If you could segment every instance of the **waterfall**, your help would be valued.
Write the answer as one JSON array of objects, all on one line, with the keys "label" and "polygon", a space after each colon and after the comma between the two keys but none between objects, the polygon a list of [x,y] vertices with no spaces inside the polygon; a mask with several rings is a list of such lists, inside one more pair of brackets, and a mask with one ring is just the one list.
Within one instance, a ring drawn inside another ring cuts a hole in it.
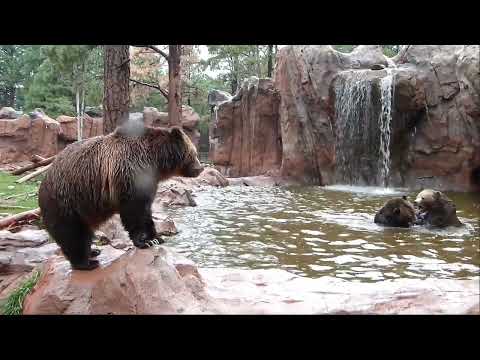
[{"label": "waterfall", "polygon": [[391,160],[390,155],[391,124],[392,113],[391,115],[392,106],[394,77],[389,68],[387,70],[387,76],[381,79],[380,85],[381,91],[381,100],[382,108],[380,116],[380,167],[381,185],[387,188],[388,182],[388,178],[390,171]]},{"label": "waterfall", "polygon": [[394,76],[391,69],[387,69],[387,75],[379,80],[379,71],[363,70],[347,71],[339,74],[335,89],[336,135],[335,153],[336,159],[336,183],[352,185],[376,185],[387,186],[391,163],[390,158],[390,143]]}]

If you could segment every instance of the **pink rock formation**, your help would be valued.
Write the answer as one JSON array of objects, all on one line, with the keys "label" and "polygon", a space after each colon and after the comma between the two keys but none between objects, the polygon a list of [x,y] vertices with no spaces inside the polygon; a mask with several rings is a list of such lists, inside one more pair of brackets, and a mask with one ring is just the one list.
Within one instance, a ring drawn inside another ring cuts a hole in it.
[{"label": "pink rock formation", "polygon": [[234,98],[219,105],[213,118],[212,133],[210,137],[212,150],[211,157],[218,170],[226,176],[236,177],[240,176],[273,174],[275,170],[279,170],[281,163],[281,151],[282,147],[278,114],[278,108],[280,101],[278,93],[275,89],[271,80],[267,79],[259,79],[254,77],[246,80]]},{"label": "pink rock formation", "polygon": [[60,126],[58,122],[46,116],[33,119],[26,115],[24,115],[16,119],[0,119],[0,163],[6,163],[17,162],[25,160],[30,160],[32,154],[36,154],[45,157],[54,156],[58,151],[58,145],[57,140],[60,130]]}]

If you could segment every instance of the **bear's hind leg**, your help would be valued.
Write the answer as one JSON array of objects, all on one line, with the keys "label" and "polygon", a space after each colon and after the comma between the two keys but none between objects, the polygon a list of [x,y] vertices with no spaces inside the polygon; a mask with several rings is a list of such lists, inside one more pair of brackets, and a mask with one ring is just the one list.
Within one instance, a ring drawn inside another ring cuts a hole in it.
[{"label": "bear's hind leg", "polygon": [[78,217],[74,217],[67,219],[59,219],[52,235],[61,248],[63,253],[71,264],[73,270],[93,270],[99,266],[99,261],[90,258],[94,256],[95,250],[91,249],[93,233],[88,226]]}]

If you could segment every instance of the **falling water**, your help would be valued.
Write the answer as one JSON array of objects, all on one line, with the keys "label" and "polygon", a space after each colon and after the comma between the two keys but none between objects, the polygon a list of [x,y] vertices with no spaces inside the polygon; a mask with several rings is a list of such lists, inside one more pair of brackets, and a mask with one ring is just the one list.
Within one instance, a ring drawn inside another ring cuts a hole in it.
[{"label": "falling water", "polygon": [[392,115],[391,113],[392,105],[394,76],[388,68],[387,72],[387,76],[381,79],[380,85],[381,91],[381,99],[382,109],[379,120],[381,133],[380,136],[380,169],[381,185],[387,188],[388,182],[388,178],[390,171],[391,160],[390,155],[391,122]]},{"label": "falling water", "polygon": [[355,185],[376,185],[387,186],[391,163],[390,158],[390,148],[392,107],[394,76],[389,68],[387,70],[387,75],[378,81],[377,73],[370,70],[350,71],[341,73],[335,90],[336,132],[337,139],[335,148],[336,158],[336,183]]}]

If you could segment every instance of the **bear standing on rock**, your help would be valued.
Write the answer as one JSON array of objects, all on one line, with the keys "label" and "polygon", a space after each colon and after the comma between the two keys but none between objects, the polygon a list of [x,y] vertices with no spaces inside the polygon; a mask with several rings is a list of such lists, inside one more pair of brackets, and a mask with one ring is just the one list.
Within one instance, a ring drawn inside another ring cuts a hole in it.
[{"label": "bear standing on rock", "polygon": [[133,125],[128,123],[110,134],[80,141],[67,146],[56,158],[39,188],[39,204],[44,225],[49,233],[61,248],[65,256],[70,262],[73,269],[84,270],[91,270],[99,266],[98,260],[91,259],[98,255],[100,251],[91,249],[93,231],[102,223],[116,213],[120,213],[121,220],[134,245],[139,248],[145,248],[164,242],[157,236],[152,218],[151,207],[159,181],[165,180],[173,176],[196,177],[202,172],[203,168],[198,159],[195,147],[185,133],[179,127],[170,130]]},{"label": "bear standing on rock", "polygon": [[456,207],[452,200],[450,200],[443,192],[427,189],[420,192],[417,196],[414,202],[415,206],[419,209],[419,213],[417,215],[417,219],[416,224],[421,225],[431,225],[437,227],[455,226],[459,227],[463,225],[458,218],[456,214]]}]

